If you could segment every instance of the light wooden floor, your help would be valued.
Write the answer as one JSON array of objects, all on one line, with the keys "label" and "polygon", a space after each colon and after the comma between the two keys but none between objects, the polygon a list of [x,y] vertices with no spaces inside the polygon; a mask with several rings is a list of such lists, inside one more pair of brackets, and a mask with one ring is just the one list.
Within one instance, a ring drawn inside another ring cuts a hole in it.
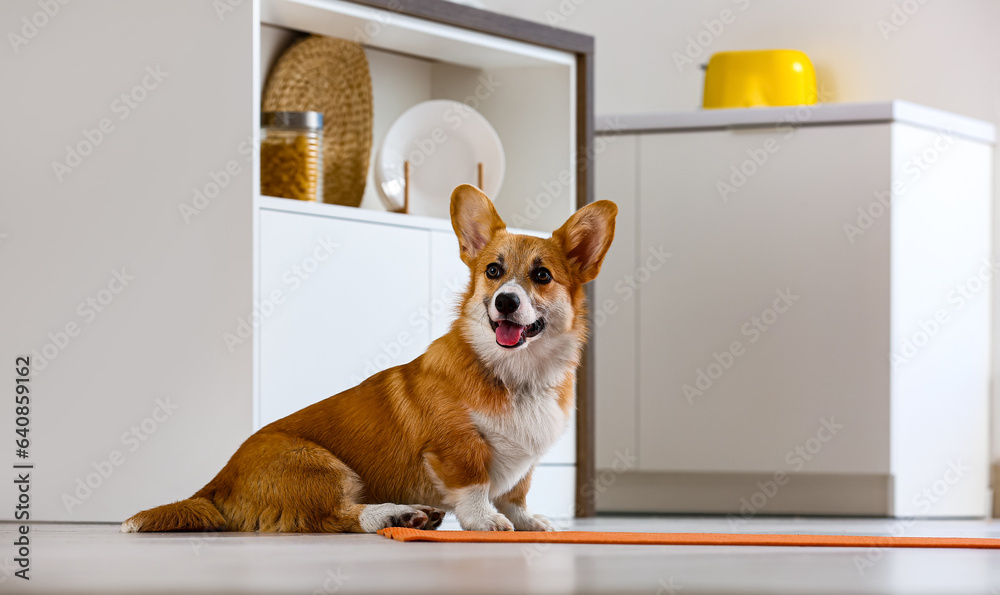
[{"label": "light wooden floor", "polygon": [[[569,592],[665,595],[701,593],[903,593],[1000,595],[1000,550],[903,550],[867,551],[859,549],[736,547],[556,545],[543,548],[534,545],[398,543],[373,535],[143,534],[122,535],[111,525],[32,525],[30,583],[12,576],[14,524],[0,524],[0,593],[306,593],[560,593]],[[961,536],[1000,537],[1000,522],[927,521],[908,524],[882,519],[756,519],[739,528],[737,532],[889,534],[894,531],[910,536]],[[567,524],[563,527],[587,530],[671,532],[733,532],[725,518],[664,518],[606,517]],[[452,520],[444,528],[458,529]]]}]

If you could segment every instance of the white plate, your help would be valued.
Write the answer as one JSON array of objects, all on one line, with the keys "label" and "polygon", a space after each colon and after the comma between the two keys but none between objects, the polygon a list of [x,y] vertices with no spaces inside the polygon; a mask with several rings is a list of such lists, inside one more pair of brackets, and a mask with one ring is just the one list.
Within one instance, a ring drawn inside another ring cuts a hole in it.
[{"label": "white plate", "polygon": [[464,183],[477,185],[477,164],[481,162],[484,167],[484,191],[491,199],[498,194],[504,177],[505,159],[500,138],[486,119],[480,113],[463,103],[449,100],[432,100],[415,105],[402,114],[390,127],[376,157],[374,173],[377,189],[388,210],[401,209],[404,203],[404,161],[411,162],[410,214],[448,218],[450,197],[455,187]]}]

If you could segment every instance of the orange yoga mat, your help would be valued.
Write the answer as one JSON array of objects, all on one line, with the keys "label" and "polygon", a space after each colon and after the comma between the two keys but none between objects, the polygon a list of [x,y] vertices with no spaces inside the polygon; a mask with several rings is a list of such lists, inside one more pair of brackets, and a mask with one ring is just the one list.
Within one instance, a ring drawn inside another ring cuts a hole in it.
[{"label": "orange yoga mat", "polygon": [[501,543],[555,543],[580,544],[756,546],[778,546],[884,548],[951,548],[1000,549],[1000,538],[905,537],[852,535],[760,534],[690,533],[640,533],[618,532],[563,531],[551,532],[508,532],[454,531],[421,530],[406,528],[387,528],[377,531],[384,537],[398,541]]}]

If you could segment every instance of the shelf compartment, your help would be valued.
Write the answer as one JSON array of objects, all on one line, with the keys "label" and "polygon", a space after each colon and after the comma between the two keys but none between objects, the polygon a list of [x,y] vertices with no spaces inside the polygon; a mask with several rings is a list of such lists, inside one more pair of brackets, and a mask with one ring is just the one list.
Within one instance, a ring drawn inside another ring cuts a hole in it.
[{"label": "shelf compartment", "polygon": [[[262,3],[259,48],[258,99],[268,74],[280,54],[299,37],[312,33],[365,42],[373,88],[373,128],[372,165],[391,123],[410,107],[427,100],[446,99],[466,103],[484,115],[500,136],[507,162],[502,188],[493,199],[498,211],[509,225],[547,233],[559,227],[577,206],[577,78],[575,57],[572,53],[553,50],[350,3],[334,1],[276,0]],[[362,209],[384,211],[370,165]],[[365,26],[379,26],[378,35],[365,35]],[[447,123],[441,123],[446,134],[452,130]]]}]

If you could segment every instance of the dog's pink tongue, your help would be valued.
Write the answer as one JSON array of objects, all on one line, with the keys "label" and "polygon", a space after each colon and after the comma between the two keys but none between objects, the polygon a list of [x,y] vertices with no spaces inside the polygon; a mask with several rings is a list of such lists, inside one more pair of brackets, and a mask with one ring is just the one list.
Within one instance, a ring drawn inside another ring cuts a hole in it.
[{"label": "dog's pink tongue", "polygon": [[512,346],[517,344],[520,340],[525,327],[514,324],[508,321],[500,321],[496,331],[496,339],[499,344],[505,346]]}]

